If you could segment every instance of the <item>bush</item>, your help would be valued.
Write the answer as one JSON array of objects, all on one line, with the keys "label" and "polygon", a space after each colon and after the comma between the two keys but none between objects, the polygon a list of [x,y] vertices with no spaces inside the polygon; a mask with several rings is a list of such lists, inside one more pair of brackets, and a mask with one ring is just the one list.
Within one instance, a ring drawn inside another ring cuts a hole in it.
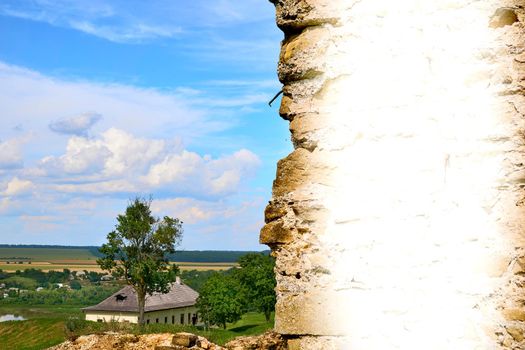
[{"label": "bush", "polygon": [[69,284],[71,288],[71,289],[75,290],[79,290],[82,289],[82,286],[79,281],[75,280],[74,280],[69,283]]}]

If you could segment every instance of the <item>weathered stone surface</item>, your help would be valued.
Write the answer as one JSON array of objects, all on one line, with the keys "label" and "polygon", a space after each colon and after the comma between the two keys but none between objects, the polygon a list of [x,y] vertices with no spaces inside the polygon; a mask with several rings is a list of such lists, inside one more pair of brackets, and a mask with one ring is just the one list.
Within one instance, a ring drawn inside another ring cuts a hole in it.
[{"label": "weathered stone surface", "polygon": [[[173,334],[169,333],[136,335],[132,334],[123,334],[112,332],[108,332],[103,334],[94,334],[81,336],[72,341],[65,342],[50,348],[50,350],[90,350],[113,349],[142,350],[186,350],[190,348],[180,345],[172,345]],[[211,345],[207,348],[191,347],[196,350],[202,349],[213,350],[220,350],[224,348],[208,342]],[[202,342],[206,340],[201,337],[199,337]],[[194,334],[193,337],[198,338]]]},{"label": "weathered stone surface", "polygon": [[320,25],[328,23],[332,24],[336,24],[339,16],[341,12],[346,6],[345,2],[341,2],[328,0],[300,0],[296,1],[278,0],[270,0],[276,5],[277,19],[277,25],[286,32],[292,32],[299,31],[307,27]]},{"label": "weathered stone surface", "polygon": [[[260,241],[269,244],[276,259],[277,292],[276,329],[287,337],[289,349],[351,349],[417,348],[416,338],[433,339],[425,348],[493,349],[522,347],[523,297],[525,282],[525,203],[525,118],[524,3],[517,0],[397,2],[314,0],[275,0],[278,26],[285,32],[277,74],[284,85],[280,113],[290,124],[294,152],[279,162],[271,204],[267,207]],[[353,305],[343,297],[345,291],[355,292]],[[339,337],[345,329],[352,337],[343,343]],[[353,312],[343,312],[350,304]]]},{"label": "weathered stone surface", "polygon": [[313,349],[336,350],[351,349],[350,341],[341,337],[328,337],[324,336],[320,337],[310,336],[305,336],[297,338],[292,338],[287,340],[288,350],[309,350]]},{"label": "weathered stone surface", "polygon": [[225,345],[227,349],[232,350],[287,350],[286,342],[284,338],[279,334],[273,331],[268,331],[261,335],[255,336],[238,337],[229,342]]},{"label": "weathered stone surface", "polygon": [[516,321],[520,321],[525,322],[525,310],[523,309],[512,308],[510,309],[504,309],[503,314],[507,320]]},{"label": "weathered stone surface", "polygon": [[206,350],[214,349],[215,345],[206,339],[201,337],[199,337],[196,342],[196,346]]},{"label": "weathered stone surface", "polygon": [[324,162],[323,155],[300,148],[278,162],[276,178],[273,184],[273,196],[276,198],[298,190],[313,183],[323,183],[329,175],[331,168]]},{"label": "weathered stone surface", "polygon": [[172,344],[181,346],[190,347],[194,346],[197,340],[197,336],[191,333],[181,332],[174,334],[172,341]]},{"label": "weathered stone surface", "polygon": [[265,209],[265,219],[266,223],[276,220],[284,216],[285,216],[288,211],[287,206],[282,203],[275,201],[271,201],[267,206]]},{"label": "weathered stone surface", "polygon": [[296,294],[283,294],[278,300],[276,306],[276,313],[280,316],[275,319],[275,330],[280,333],[287,334],[300,334],[323,335],[327,334],[334,335],[345,335],[345,324],[340,324],[340,329],[334,328],[333,319],[339,319],[344,314],[346,310],[342,309],[340,305],[336,305],[330,301],[340,298],[334,291],[310,290],[305,292]]},{"label": "weathered stone surface", "polygon": [[511,335],[514,340],[518,342],[520,342],[525,339],[524,334],[523,329],[522,329],[515,327],[507,327],[507,329],[506,329],[509,335]]},{"label": "weathered stone surface", "polygon": [[263,227],[260,234],[260,244],[282,244],[291,242],[293,238],[293,228],[285,227],[283,220],[279,220],[270,222]]},{"label": "weathered stone surface", "polygon": [[490,20],[490,27],[495,28],[503,27],[509,25],[515,24],[519,20],[515,9],[511,8],[498,8]]},{"label": "weathered stone surface", "polygon": [[327,31],[317,27],[313,27],[305,30],[300,34],[292,37],[284,41],[282,46],[279,66],[278,71],[278,75],[281,82],[286,82],[292,80],[310,79],[322,74],[324,60],[317,61],[311,57],[318,57],[327,50],[329,43],[329,37]]}]

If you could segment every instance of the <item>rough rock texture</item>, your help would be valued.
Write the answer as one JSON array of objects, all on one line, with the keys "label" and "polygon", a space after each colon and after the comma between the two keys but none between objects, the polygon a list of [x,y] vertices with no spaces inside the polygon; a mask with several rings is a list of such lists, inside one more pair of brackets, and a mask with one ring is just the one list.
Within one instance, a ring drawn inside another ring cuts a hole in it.
[{"label": "rough rock texture", "polygon": [[268,331],[261,335],[255,336],[251,336],[239,337],[227,343],[225,347],[230,350],[284,350],[288,349],[287,347],[286,340],[279,334],[273,331]]},{"label": "rough rock texture", "polygon": [[103,334],[93,334],[79,337],[72,341],[67,341],[48,349],[50,350],[106,350],[110,349],[115,350],[183,350],[187,349],[198,350],[224,350],[226,349],[210,342],[205,338],[188,333],[176,333],[175,335],[170,333],[137,335],[108,332]]},{"label": "rough rock texture", "polygon": [[288,339],[289,349],[416,349],[424,343],[426,349],[525,349],[525,157],[525,1],[508,0],[372,1],[350,0],[272,0],[276,8],[276,22],[284,32],[277,74],[284,85],[279,115],[289,121],[294,151],[279,162],[271,200],[265,211],[266,224],[261,231],[260,242],[269,245],[276,260],[277,291],[276,330]]}]

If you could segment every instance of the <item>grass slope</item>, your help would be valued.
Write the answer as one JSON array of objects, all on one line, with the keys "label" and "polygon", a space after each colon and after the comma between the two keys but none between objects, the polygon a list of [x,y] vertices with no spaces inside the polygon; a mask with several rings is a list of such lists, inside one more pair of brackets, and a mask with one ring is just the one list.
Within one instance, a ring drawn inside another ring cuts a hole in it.
[{"label": "grass slope", "polygon": [[273,327],[273,319],[269,322],[265,322],[264,315],[259,313],[246,313],[240,321],[227,325],[227,329],[213,329],[206,331],[195,327],[157,324],[149,324],[141,331],[136,325],[119,323],[113,324],[82,321],[83,317],[78,307],[31,306],[11,306],[0,308],[0,314],[20,314],[31,319],[24,321],[13,321],[0,323],[0,350],[37,350],[44,349],[62,342],[66,339],[65,325],[68,317],[79,317],[78,328],[73,333],[79,335],[106,331],[110,330],[127,332],[136,334],[143,333],[172,333],[184,331],[201,335],[218,344],[222,345],[238,336],[260,334]]},{"label": "grass slope", "polygon": [[0,323],[0,348],[6,350],[37,350],[44,349],[64,341],[64,319],[59,319],[51,318],[49,319],[36,319],[24,321],[12,321]]}]

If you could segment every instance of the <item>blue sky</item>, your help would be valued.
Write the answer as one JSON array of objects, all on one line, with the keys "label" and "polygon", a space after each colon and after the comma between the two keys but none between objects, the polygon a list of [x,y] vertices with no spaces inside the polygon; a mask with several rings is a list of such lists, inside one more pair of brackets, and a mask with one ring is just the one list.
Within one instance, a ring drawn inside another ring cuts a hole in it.
[{"label": "blue sky", "polygon": [[258,242],[264,207],[269,199],[277,161],[291,151],[287,124],[277,116],[278,100],[272,109],[266,104],[281,87],[275,73],[281,33],[274,25],[274,8],[269,2],[258,0],[171,0],[143,1],[3,0],[0,7],[0,243],[91,245],[101,244],[115,225],[115,217],[125,209],[129,199],[138,195],[153,196],[154,214],[179,217],[185,222],[182,249],[265,249]]}]

